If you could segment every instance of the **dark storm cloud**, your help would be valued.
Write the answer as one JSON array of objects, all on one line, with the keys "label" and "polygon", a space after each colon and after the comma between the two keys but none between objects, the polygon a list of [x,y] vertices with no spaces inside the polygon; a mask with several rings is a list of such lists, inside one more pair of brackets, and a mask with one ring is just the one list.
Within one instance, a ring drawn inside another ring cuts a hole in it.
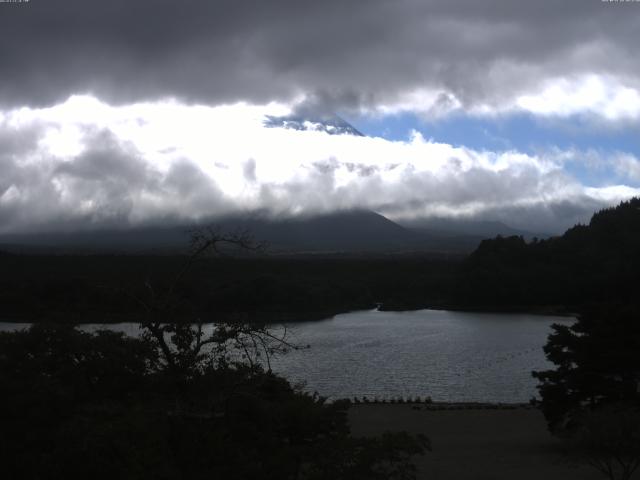
[{"label": "dark storm cloud", "polygon": [[[170,96],[209,103],[287,99],[301,93],[312,94],[313,102],[332,108],[392,102],[399,92],[423,87],[446,91],[465,106],[498,102],[506,96],[550,76],[605,72],[623,78],[628,83],[638,85],[638,69],[634,50],[640,36],[639,7],[634,3],[611,4],[597,0],[538,1],[532,2],[458,0],[448,1],[389,0],[308,2],[297,0],[180,0],[35,0],[22,4],[0,3],[0,73],[0,105],[51,104],[77,92],[91,92],[114,103]],[[443,95],[442,103],[453,99]]]}]

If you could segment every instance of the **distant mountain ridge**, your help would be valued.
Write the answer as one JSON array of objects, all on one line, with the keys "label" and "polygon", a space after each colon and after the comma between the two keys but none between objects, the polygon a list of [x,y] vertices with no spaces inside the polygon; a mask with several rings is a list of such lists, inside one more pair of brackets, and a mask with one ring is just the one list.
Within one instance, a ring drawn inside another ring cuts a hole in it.
[{"label": "distant mountain ridge", "polygon": [[[283,218],[275,218],[264,212],[253,212],[214,219],[209,222],[227,231],[247,230],[258,240],[267,242],[272,253],[373,253],[394,253],[429,252],[462,254],[470,252],[486,237],[455,232],[431,231],[424,229],[415,229],[400,225],[375,212],[364,210],[349,210],[331,213]],[[94,251],[132,253],[173,253],[185,249],[189,242],[189,230],[193,225],[184,224],[169,226],[144,226],[127,229],[106,229],[65,233],[46,233],[8,235],[0,236],[0,249],[38,251],[46,248],[68,252],[89,252]]]},{"label": "distant mountain ridge", "polygon": [[328,214],[278,219],[271,219],[266,217],[240,218],[221,218],[218,222],[223,228],[230,229],[238,228],[249,230],[257,238],[267,241],[275,248],[281,250],[336,251],[342,250],[353,251],[391,250],[404,248],[409,245],[418,245],[421,240],[419,236],[374,212],[363,210],[350,210]]},{"label": "distant mountain ridge", "polygon": [[499,221],[492,221],[457,218],[434,217],[424,219],[420,218],[411,220],[399,221],[398,223],[408,228],[420,231],[427,231],[432,233],[439,232],[446,234],[471,235],[479,237],[483,239],[494,237],[498,235],[505,236],[521,236],[527,240],[535,238],[549,238],[551,235],[543,233],[537,233],[513,228]]}]

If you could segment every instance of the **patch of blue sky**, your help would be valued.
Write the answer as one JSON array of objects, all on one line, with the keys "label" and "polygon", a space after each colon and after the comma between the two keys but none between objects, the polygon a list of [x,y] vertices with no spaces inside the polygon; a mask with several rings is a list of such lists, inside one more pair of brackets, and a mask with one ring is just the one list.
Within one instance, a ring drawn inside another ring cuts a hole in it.
[{"label": "patch of blue sky", "polygon": [[[348,121],[365,135],[385,138],[389,140],[408,140],[414,130],[420,132],[424,138],[438,142],[480,150],[499,152],[513,150],[529,154],[542,154],[556,150],[572,150],[580,152],[595,151],[603,158],[614,156],[618,152],[628,153],[640,158],[640,127],[637,123],[617,124],[608,124],[586,117],[574,116],[562,118],[542,117],[522,113],[497,116],[476,116],[461,114],[453,114],[435,119],[425,119],[412,112],[378,117],[369,116],[347,117]],[[634,183],[622,178],[613,169],[577,159],[566,164],[566,171],[586,185],[600,186],[621,182],[630,185]]]}]

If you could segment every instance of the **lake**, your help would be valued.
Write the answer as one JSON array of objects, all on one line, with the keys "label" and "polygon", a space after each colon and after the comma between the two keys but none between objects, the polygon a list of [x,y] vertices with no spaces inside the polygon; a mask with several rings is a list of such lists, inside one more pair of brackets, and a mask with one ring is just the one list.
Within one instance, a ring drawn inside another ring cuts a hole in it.
[{"label": "lake", "polygon": [[[403,312],[385,312],[374,310],[346,313],[321,321],[287,324],[291,341],[311,348],[291,352],[272,361],[273,369],[293,382],[306,382],[306,389],[334,399],[354,396],[383,399],[401,396],[429,396],[436,401],[526,402],[537,393],[530,371],[550,368],[542,350],[552,323],[571,324],[572,318],[521,314],[499,314],[426,310]],[[137,324],[119,324],[104,326],[133,335],[138,333]],[[24,324],[0,323],[0,331],[24,327]],[[90,325],[88,329],[97,329],[100,325]]]}]

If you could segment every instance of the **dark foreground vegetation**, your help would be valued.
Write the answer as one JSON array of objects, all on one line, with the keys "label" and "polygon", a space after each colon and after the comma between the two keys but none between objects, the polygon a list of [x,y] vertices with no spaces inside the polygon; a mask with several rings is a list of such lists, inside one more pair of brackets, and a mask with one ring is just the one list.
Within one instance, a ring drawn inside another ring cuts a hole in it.
[{"label": "dark foreground vegetation", "polygon": [[70,326],[37,325],[25,332],[0,334],[0,381],[4,392],[0,399],[0,454],[4,474],[13,479],[186,479],[209,478],[240,479],[414,479],[411,456],[426,451],[426,439],[399,433],[364,439],[350,437],[346,416],[348,402],[325,403],[322,398],[295,390],[287,381],[255,365],[229,361],[234,341],[243,341],[242,334],[216,331],[213,350],[207,355],[195,356],[196,330],[167,333],[173,340],[169,343],[175,358],[165,357],[149,339],[132,339],[113,332],[83,333]]},{"label": "dark foreground vegetation", "polygon": [[[63,256],[1,255],[4,276],[0,285],[0,303],[5,318],[39,322],[26,332],[0,334],[0,383],[6,393],[0,397],[2,463],[12,478],[282,478],[337,479],[414,478],[411,457],[428,449],[427,439],[400,433],[365,439],[351,437],[346,417],[348,402],[327,403],[320,397],[302,392],[269,371],[268,357],[294,346],[265,326],[270,321],[303,320],[383,303],[386,308],[434,307],[578,312],[574,326],[555,326],[544,351],[555,368],[533,374],[540,381],[541,407],[551,430],[574,444],[590,463],[610,479],[629,480],[640,464],[640,311],[636,288],[640,285],[640,198],[594,214],[589,225],[574,227],[560,237],[527,243],[520,237],[487,239],[465,260],[422,258],[269,258],[257,252],[237,258],[194,259],[222,238],[214,236],[196,238],[195,253],[187,257]],[[136,340],[110,332],[82,333],[67,323],[125,320],[140,322],[145,335]],[[216,328],[205,335],[202,323],[218,321]],[[244,249],[253,251],[242,237],[229,237]]]},{"label": "dark foreground vegetation", "polygon": [[270,357],[298,347],[287,342],[286,331],[279,333],[261,324],[242,321],[219,322],[209,329],[195,316],[190,322],[174,321],[188,310],[180,286],[204,253],[226,242],[250,251],[253,247],[247,237],[222,235],[211,231],[193,236],[192,252],[167,285],[146,281],[141,292],[134,290],[125,293],[140,306],[141,338],[131,338],[110,331],[82,332],[72,325],[36,324],[24,331],[0,334],[0,422],[0,459],[4,470],[14,479],[192,479],[205,478],[244,479],[415,479],[415,468],[410,458],[429,449],[426,437],[391,432],[375,438],[352,438],[346,418],[349,401],[326,402],[321,396],[304,393],[270,371]]},{"label": "dark foreground vegetation", "polygon": [[567,440],[584,456],[586,461],[595,467],[611,480],[629,480],[640,464],[640,309],[631,305],[609,304],[583,311],[573,325],[555,325],[545,348],[546,357],[554,364],[554,369],[532,373],[540,381],[539,390],[542,400],[540,405],[551,432]]}]

